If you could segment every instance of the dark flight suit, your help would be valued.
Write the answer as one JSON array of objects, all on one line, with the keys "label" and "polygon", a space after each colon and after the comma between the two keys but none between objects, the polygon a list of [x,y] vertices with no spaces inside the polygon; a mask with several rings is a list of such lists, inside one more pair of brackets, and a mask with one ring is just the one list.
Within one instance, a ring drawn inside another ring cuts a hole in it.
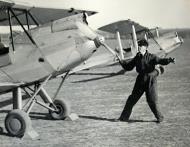
[{"label": "dark flight suit", "polygon": [[158,106],[157,101],[158,97],[157,92],[157,77],[159,73],[155,68],[155,65],[159,64],[164,65],[165,65],[169,64],[171,59],[169,58],[160,58],[155,55],[150,53],[147,50],[144,56],[140,53],[136,53],[138,54],[130,61],[128,63],[124,61],[121,62],[122,67],[126,70],[129,71],[136,67],[136,71],[139,73],[136,79],[136,81],[131,95],[129,96],[123,111],[120,116],[119,120],[123,121],[127,121],[129,118],[131,114],[133,106],[134,106],[143,94],[145,91],[146,97],[146,99],[151,110],[154,114],[157,119],[158,120],[163,119],[163,117],[160,112]]}]

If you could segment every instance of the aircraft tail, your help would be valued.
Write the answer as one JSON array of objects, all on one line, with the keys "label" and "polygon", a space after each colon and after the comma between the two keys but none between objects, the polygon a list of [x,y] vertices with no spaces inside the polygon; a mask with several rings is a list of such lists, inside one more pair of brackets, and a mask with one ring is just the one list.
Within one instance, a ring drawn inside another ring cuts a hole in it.
[{"label": "aircraft tail", "polygon": [[158,38],[158,40],[157,40],[162,48],[166,53],[168,53],[172,51],[178,47],[183,43],[183,39],[180,37],[179,37],[177,32],[173,32],[173,33],[166,34]]}]

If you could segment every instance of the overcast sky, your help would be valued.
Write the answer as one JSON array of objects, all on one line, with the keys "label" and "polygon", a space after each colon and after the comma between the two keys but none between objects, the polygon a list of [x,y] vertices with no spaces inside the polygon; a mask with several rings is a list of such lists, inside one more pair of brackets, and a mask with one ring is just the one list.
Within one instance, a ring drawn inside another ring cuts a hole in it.
[{"label": "overcast sky", "polygon": [[[190,28],[190,0],[29,0],[25,0],[27,2],[32,3],[37,6],[42,6],[46,7],[47,6],[60,8],[69,7],[79,8],[98,11],[99,13],[89,18],[90,25],[94,28],[96,28],[115,21],[120,20],[130,19],[135,21],[142,25],[149,27],[156,27],[156,26],[164,28]],[[18,1],[25,1],[21,0],[16,0]]]}]

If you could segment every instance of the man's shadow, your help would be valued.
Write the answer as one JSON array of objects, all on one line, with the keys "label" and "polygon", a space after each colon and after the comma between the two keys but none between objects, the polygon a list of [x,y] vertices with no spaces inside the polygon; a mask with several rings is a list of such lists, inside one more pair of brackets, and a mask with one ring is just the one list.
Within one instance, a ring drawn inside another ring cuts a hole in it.
[{"label": "man's shadow", "polygon": [[49,113],[33,112],[30,112],[29,116],[31,119],[32,120],[36,120],[40,119],[45,120],[51,120],[52,121],[53,120],[50,115]]},{"label": "man's shadow", "polygon": [[[0,101],[0,108],[2,108],[9,105],[13,104],[13,98],[9,98],[11,99],[7,99],[3,101]],[[23,95],[22,98],[23,101],[29,98],[29,96],[27,95]]]},{"label": "man's shadow", "polygon": [[117,121],[117,119],[113,118],[109,118],[101,117],[93,116],[79,115],[80,118],[88,119],[99,120],[113,122],[121,122],[134,123],[143,122],[141,123],[150,122],[156,122],[156,120],[140,120],[142,119],[138,120],[134,119],[130,119],[126,121]]}]

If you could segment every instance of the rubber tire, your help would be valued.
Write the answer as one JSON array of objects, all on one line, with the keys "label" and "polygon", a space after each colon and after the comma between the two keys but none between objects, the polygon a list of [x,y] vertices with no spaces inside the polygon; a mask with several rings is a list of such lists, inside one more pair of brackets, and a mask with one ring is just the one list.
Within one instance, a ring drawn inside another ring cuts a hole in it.
[{"label": "rubber tire", "polygon": [[57,120],[61,120],[67,118],[65,117],[69,116],[70,112],[70,106],[68,102],[64,100],[58,99],[57,98],[54,102],[54,105],[59,109],[59,113],[51,111],[50,109],[49,112],[49,113],[53,119]]},{"label": "rubber tire", "polygon": [[[23,137],[26,132],[30,129],[31,125],[31,121],[27,113],[19,109],[15,109],[11,111],[7,114],[7,115],[5,119],[5,127],[7,131],[10,134],[8,135],[19,137]],[[21,128],[18,128],[19,127]]]}]

